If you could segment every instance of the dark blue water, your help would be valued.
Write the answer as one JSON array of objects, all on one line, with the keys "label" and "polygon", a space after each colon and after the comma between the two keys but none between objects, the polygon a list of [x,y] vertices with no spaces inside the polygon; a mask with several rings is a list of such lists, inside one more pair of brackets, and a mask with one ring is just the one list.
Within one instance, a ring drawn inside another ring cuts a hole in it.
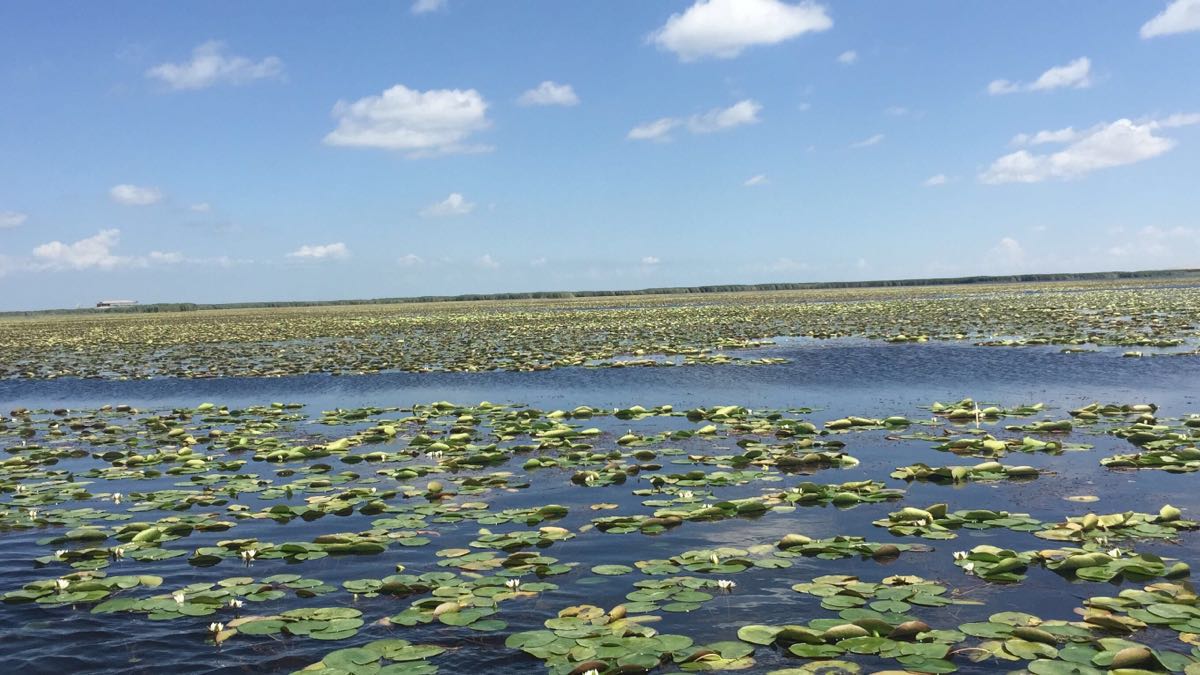
[{"label": "dark blue water", "polygon": [[[762,408],[812,407],[815,423],[849,415],[927,417],[920,405],[969,397],[1008,406],[1042,401],[1052,407],[1045,417],[1063,419],[1069,409],[1093,402],[1157,402],[1164,417],[1200,412],[1200,357],[1121,358],[1119,351],[1066,355],[1056,347],[986,348],[954,344],[891,345],[859,340],[797,341],[744,353],[748,356],[783,356],[791,362],[772,366],[702,366],[473,373],[394,374],[110,382],[96,380],[0,381],[0,407],[84,408],[123,403],[152,409],[196,405],[204,400],[239,407],[278,401],[306,403],[308,414],[337,407],[410,405],[430,401],[526,403],[543,409],[672,404],[678,409],[725,404]],[[335,643],[301,638],[235,638],[218,649],[205,642],[205,619],[152,622],[133,614],[91,615],[86,609],[0,606],[0,673],[236,673],[291,672],[331,651],[387,636],[448,646],[451,651],[432,660],[444,673],[543,672],[542,663],[502,645],[507,632],[538,628],[559,609],[584,602],[609,607],[619,604],[641,573],[585,584],[591,565],[668,557],[690,549],[772,543],[789,531],[813,536],[862,535],[874,541],[899,541],[870,522],[902,506],[949,502],[952,508],[1006,508],[1052,522],[1088,508],[1062,500],[1065,495],[1099,494],[1095,511],[1155,510],[1165,502],[1200,514],[1197,475],[1109,472],[1098,465],[1099,457],[1132,448],[1116,437],[1075,434],[1072,440],[1095,444],[1094,450],[1056,456],[1011,454],[1006,463],[1033,465],[1053,473],[1035,481],[963,485],[904,484],[886,477],[893,468],[914,462],[962,464],[976,461],[933,451],[928,442],[901,442],[882,432],[847,435],[848,451],[863,462],[856,468],[795,477],[766,485],[779,490],[802,480],[837,482],[871,478],[909,489],[904,503],[864,505],[849,510],[810,506],[791,513],[710,523],[688,523],[659,537],[584,532],[547,550],[550,556],[583,563],[574,573],[550,579],[562,588],[534,599],[506,602],[499,613],[510,629],[498,634],[434,625],[405,628],[369,625],[406,608],[413,599],[365,598],[353,603],[369,623],[355,638]],[[872,561],[796,559],[792,569],[751,571],[737,575],[738,590],[687,614],[665,614],[658,631],[689,635],[698,643],[734,639],[737,627],[750,623],[798,623],[831,615],[813,597],[792,592],[789,586],[822,574],[856,574],[873,582],[892,574],[915,574],[943,581],[987,605],[924,610],[922,618],[940,629],[1006,610],[1030,611],[1048,619],[1074,619],[1073,609],[1087,596],[1116,594],[1119,586],[1069,581],[1035,567],[1020,587],[995,586],[962,575],[949,554],[984,542],[1025,551],[1050,544],[1022,533],[993,530],[961,533],[957,541],[933,542],[934,552],[906,555],[887,565]],[[164,589],[249,573],[257,578],[292,571],[339,586],[342,580],[386,577],[398,562],[426,572],[434,549],[463,545],[476,535],[477,524],[443,528],[431,546],[363,557],[329,558],[293,566],[281,561],[257,561],[251,573],[232,560],[210,568],[193,568],[180,560],[136,564],[136,572],[166,576]],[[493,510],[555,502],[573,507],[570,516],[555,524],[577,531],[596,515],[585,506],[601,500],[621,504],[623,514],[645,509],[630,492],[645,483],[589,489],[570,485],[565,472],[543,472],[528,490],[487,495]],[[357,515],[281,525],[268,521],[242,521],[232,533],[194,535],[175,545],[189,549],[226,538],[255,536],[268,541],[305,540],[321,532],[366,530],[372,517]],[[47,553],[38,533],[0,533],[0,590],[11,590],[48,574],[32,568],[31,557]],[[1139,549],[1200,563],[1199,533],[1178,543],[1139,545]],[[304,603],[266,603],[255,612],[274,613],[295,605],[322,606],[351,604],[342,591]],[[753,673],[804,663],[759,646]],[[664,424],[653,418],[640,423],[597,418],[594,424],[614,433]],[[959,658],[963,672],[1009,670],[1019,664],[974,664]],[[763,483],[718,491],[723,499],[760,493]],[[897,668],[895,662],[854,656],[868,669]],[[248,464],[246,469],[269,476],[271,468]],[[173,482],[131,489],[159,489]],[[502,468],[520,473],[519,463]]]}]

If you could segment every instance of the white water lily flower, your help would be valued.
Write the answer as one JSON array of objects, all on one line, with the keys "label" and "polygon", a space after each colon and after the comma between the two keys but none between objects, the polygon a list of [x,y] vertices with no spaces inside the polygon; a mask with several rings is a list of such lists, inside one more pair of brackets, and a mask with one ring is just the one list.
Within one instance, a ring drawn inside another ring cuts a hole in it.
[{"label": "white water lily flower", "polygon": [[710,560],[713,565],[718,565],[720,562],[718,555],[715,552],[710,555]]},{"label": "white water lily flower", "polygon": [[124,557],[124,548],[120,547],[116,547],[111,549],[111,553],[112,557],[119,559]]},{"label": "white water lily flower", "polygon": [[59,558],[63,558],[69,551],[65,549],[55,550],[55,557]]},{"label": "white water lily flower", "polygon": [[257,553],[257,549],[248,549],[241,552],[241,557],[243,561],[248,562],[252,561],[256,557]]},{"label": "white water lily flower", "polygon": [[1117,558],[1121,557],[1121,550],[1118,548],[1113,548],[1107,552],[1107,556],[1108,555],[1113,558]]},{"label": "white water lily flower", "polygon": [[599,675],[599,671],[596,669],[589,669],[582,674],[585,675]]},{"label": "white water lily flower", "polygon": [[679,498],[685,500],[690,500],[694,497],[694,493],[690,491],[681,491],[678,495]]},{"label": "white water lily flower", "polygon": [[172,593],[171,598],[178,604],[183,604],[186,598],[185,591],[179,590]]},{"label": "white water lily flower", "polygon": [[1099,537],[1095,540],[1098,545],[1102,546],[1106,546],[1109,542],[1107,537]]},{"label": "white water lily flower", "polygon": [[31,520],[36,518],[39,512],[35,509],[31,509],[26,512],[28,516]]},{"label": "white water lily flower", "polygon": [[69,587],[70,583],[68,579],[60,578],[55,580],[54,584],[57,591],[61,592],[65,590]]},{"label": "white water lily flower", "polygon": [[717,581],[718,588],[725,591],[730,591],[736,586],[736,582],[730,580],[726,580],[722,579]]},{"label": "white water lily flower", "polygon": [[112,495],[112,499],[114,503],[120,503],[122,499],[122,494],[119,492],[117,492]]},{"label": "white water lily flower", "polygon": [[954,560],[963,560],[967,558],[968,554],[966,551],[957,551],[953,553]]},{"label": "white water lily flower", "polygon": [[973,562],[968,562],[962,568],[969,574],[973,573],[975,566]]},{"label": "white water lily flower", "polygon": [[244,601],[235,598],[230,600],[228,604],[230,608],[237,609],[241,609],[244,605]]},{"label": "white water lily flower", "polygon": [[221,632],[224,628],[224,624],[219,622],[213,622],[215,623],[210,623],[208,628],[211,633],[216,634]]},{"label": "white water lily flower", "polygon": [[505,581],[505,586],[511,590],[517,590],[520,586],[522,582],[518,579],[509,579]]}]

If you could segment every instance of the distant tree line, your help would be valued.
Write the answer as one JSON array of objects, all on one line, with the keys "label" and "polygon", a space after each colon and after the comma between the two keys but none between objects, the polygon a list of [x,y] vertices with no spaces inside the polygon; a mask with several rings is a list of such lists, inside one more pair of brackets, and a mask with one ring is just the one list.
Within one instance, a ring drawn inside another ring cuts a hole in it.
[{"label": "distant tree line", "polygon": [[35,310],[30,311],[0,312],[0,316],[29,316],[51,314],[96,314],[168,313],[220,309],[243,309],[452,302],[588,298],[680,294],[708,294],[740,292],[908,287],[1005,283],[1139,279],[1168,279],[1200,276],[1200,269],[1174,269],[1169,270],[1121,271],[1082,273],[1059,273],[886,280],[745,284],[668,287],[629,290],[549,291],[404,297],[316,301],[280,301],[208,304],[194,303],[158,303],[125,307]]}]

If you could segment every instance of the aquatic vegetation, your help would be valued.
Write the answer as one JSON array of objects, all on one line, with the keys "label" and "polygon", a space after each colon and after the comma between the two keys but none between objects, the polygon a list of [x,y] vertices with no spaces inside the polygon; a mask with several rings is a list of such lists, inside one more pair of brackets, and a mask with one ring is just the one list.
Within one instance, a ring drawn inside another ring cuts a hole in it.
[{"label": "aquatic vegetation", "polygon": [[908,481],[949,482],[955,483],[966,481],[992,481],[1008,479],[1030,479],[1038,477],[1040,472],[1031,466],[1010,466],[994,462],[985,462],[972,466],[953,466],[931,467],[923,463],[898,468],[891,473],[891,477]]},{"label": "aquatic vegetation", "polygon": [[1037,537],[1059,541],[1078,541],[1146,539],[1173,539],[1181,532],[1200,528],[1200,523],[1182,519],[1180,510],[1170,505],[1164,505],[1157,514],[1129,512],[1101,515],[1090,513],[1083,516],[1073,516],[1060,523],[1048,524],[1046,528],[1035,533]]},{"label": "aquatic vegetation", "polygon": [[[964,399],[953,403],[867,415],[726,405],[535,408],[502,403],[335,407],[314,412],[292,403],[241,407],[212,403],[180,408],[19,409],[0,420],[0,536],[16,538],[29,575],[0,587],[2,607],[60,620],[83,611],[104,622],[163,621],[222,654],[269,643],[304,654],[305,672],[435,673],[440,655],[479,643],[560,674],[758,669],[784,673],[851,672],[884,664],[911,672],[950,673],[973,660],[1051,674],[1105,669],[1125,650],[1137,650],[1143,670],[1179,670],[1200,656],[1136,638],[1170,618],[1190,650],[1194,598],[1182,591],[1189,566],[1187,533],[1200,527],[1179,508],[1072,516],[1092,495],[1041,498],[1026,514],[1015,491],[1050,490],[1082,463],[1095,469],[1088,479],[1134,477],[1097,468],[1080,437],[1133,447],[1142,464],[1186,460],[1200,426],[1195,417],[1167,417],[1150,404],[1089,406],[1074,412],[1070,429],[1003,433],[1013,417],[1027,427],[1060,422],[1056,409],[1037,404],[1003,407]],[[1075,622],[1000,611],[988,590],[1012,583],[1043,591],[1052,584],[1109,584],[1118,599],[1091,598]],[[1072,483],[1072,492],[1096,492],[1106,505],[1120,503],[1112,484]],[[791,586],[795,618],[759,609]],[[988,460],[975,464],[924,464],[946,452]],[[924,491],[955,492],[954,502],[917,507]],[[1038,469],[993,460],[1018,452],[1037,455]],[[1156,582],[1154,601],[1126,593],[1128,584]],[[863,578],[887,565],[893,574],[875,582]],[[958,554],[935,541],[966,540]],[[326,653],[326,639],[345,648]]]},{"label": "aquatic vegetation", "polygon": [[999,347],[1051,345],[1141,348],[1128,353],[1194,355],[1199,316],[1191,285],[1177,281],[1125,280],[988,286],[831,289],[725,294],[633,296],[503,301],[292,307],[151,313],[100,313],[0,319],[0,378],[207,378],[227,376],[279,376],[312,373],[374,373],[391,370],[476,372],[494,370],[530,371],[564,367],[771,366],[785,359],[773,355],[753,356],[781,335],[823,339],[854,336],[900,345],[952,340]]}]

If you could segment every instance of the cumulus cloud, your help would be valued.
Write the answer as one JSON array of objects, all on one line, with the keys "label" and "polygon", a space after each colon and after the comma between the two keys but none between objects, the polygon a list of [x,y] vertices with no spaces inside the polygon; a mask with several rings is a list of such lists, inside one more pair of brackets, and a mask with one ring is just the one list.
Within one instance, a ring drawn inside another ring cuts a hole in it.
[{"label": "cumulus cloud", "polygon": [[1030,83],[1013,82],[1002,79],[992,81],[987,88],[988,94],[997,95],[1034,91],[1046,91],[1062,88],[1085,88],[1091,86],[1091,60],[1086,57],[1081,57],[1064,65],[1052,67],[1044,72],[1034,81]]},{"label": "cumulus cloud", "polygon": [[484,269],[497,269],[501,266],[499,262],[494,259],[490,254],[485,254],[476,259],[476,265]]},{"label": "cumulus cloud", "polygon": [[568,84],[560,84],[547,80],[532,89],[525,91],[518,99],[519,104],[525,106],[573,106],[578,105],[580,101],[572,86]]},{"label": "cumulus cloud", "polygon": [[242,85],[258,80],[282,77],[284,69],[283,62],[275,56],[269,56],[259,61],[254,61],[245,57],[227,54],[225,45],[218,41],[208,41],[193,49],[191,61],[179,63],[163,63],[146,71],[146,76],[163,82],[174,90],[190,90],[201,89],[220,84]]},{"label": "cumulus cloud", "polygon": [[1179,226],[1167,228],[1150,225],[1138,229],[1129,235],[1118,231],[1119,241],[1108,248],[1106,253],[1114,258],[1131,259],[1142,262],[1171,261],[1171,264],[1190,265],[1200,264],[1200,229]]},{"label": "cumulus cloud", "polygon": [[764,174],[758,174],[746,179],[742,184],[747,187],[762,185],[768,182],[767,176]]},{"label": "cumulus cloud", "polygon": [[856,149],[870,147],[878,144],[885,139],[885,134],[876,134],[872,136],[851,144],[850,147]]},{"label": "cumulus cloud", "polygon": [[708,57],[726,59],[735,57],[750,46],[776,44],[809,32],[818,32],[832,28],[833,22],[822,5],[807,1],[794,4],[777,0],[698,0],[683,13],[672,14],[663,26],[649,36],[649,41],[660,48],[675,53],[681,61],[689,62]]},{"label": "cumulus cloud", "polygon": [[1146,22],[1140,29],[1140,36],[1144,39],[1161,36],[1200,30],[1200,0],[1174,0],[1166,9]]},{"label": "cumulus cloud", "polygon": [[340,242],[320,245],[303,245],[295,251],[287,254],[287,257],[303,260],[309,260],[313,261],[347,259],[350,255],[350,251],[344,243]]},{"label": "cumulus cloud", "polygon": [[491,124],[486,115],[488,103],[475,89],[443,89],[419,91],[398,84],[375,96],[368,96],[352,102],[338,101],[332,112],[338,126],[323,139],[326,144],[337,146],[382,148],[404,152],[409,158],[459,153],[489,151],[490,147],[467,142],[471,135],[488,128]]},{"label": "cumulus cloud", "polygon": [[119,184],[111,188],[109,193],[112,200],[119,204],[131,206],[142,206],[151,205],[159,202],[164,198],[159,188],[129,184]]},{"label": "cumulus cloud", "polygon": [[627,134],[627,138],[634,140],[644,140],[663,141],[670,140],[670,133],[677,128],[683,128],[694,134],[707,134],[725,130],[740,126],[760,122],[758,114],[763,107],[757,102],[748,98],[725,108],[716,108],[701,114],[693,115],[687,118],[664,117],[635,127]]},{"label": "cumulus cloud", "polygon": [[1162,120],[1151,120],[1138,123],[1125,118],[1078,132],[1070,128],[1015,137],[1014,142],[1031,145],[1046,143],[1066,144],[1064,148],[1054,153],[1038,154],[1023,149],[998,158],[979,177],[982,183],[995,184],[1018,182],[1033,183],[1053,179],[1071,179],[1081,177],[1093,171],[1137,163],[1159,156],[1171,150],[1176,144],[1176,140],[1155,134],[1162,129],[1200,123],[1200,115],[1174,115]]},{"label": "cumulus cloud", "polygon": [[473,211],[476,205],[466,200],[462,194],[458,193],[451,193],[447,198],[439,202],[432,204],[421,211],[420,215],[424,217],[444,217],[466,215]]},{"label": "cumulus cloud", "polygon": [[939,173],[928,178],[922,183],[926,187],[933,187],[945,185],[949,180],[947,176]]},{"label": "cumulus cloud", "polygon": [[847,50],[838,55],[837,62],[846,65],[851,65],[857,62],[859,57],[857,52],[854,50]]},{"label": "cumulus cloud", "polygon": [[628,132],[627,138],[633,140],[644,140],[663,141],[670,139],[669,133],[680,124],[679,118],[660,118],[656,120],[636,126]]},{"label": "cumulus cloud", "polygon": [[147,255],[148,262],[167,264],[177,264],[185,261],[185,258],[181,252],[175,252],[152,251]]},{"label": "cumulus cloud", "polygon": [[54,269],[109,269],[133,263],[133,259],[116,255],[112,250],[118,245],[120,238],[120,230],[115,228],[102,230],[95,235],[68,244],[57,240],[40,245],[33,249],[33,257],[37,266]]},{"label": "cumulus cloud", "polygon": [[998,262],[1009,268],[1018,267],[1022,266],[1025,262],[1026,256],[1025,252],[1019,241],[1011,237],[1004,237],[989,251],[989,259],[993,261]]},{"label": "cumulus cloud", "polygon": [[0,229],[15,228],[25,223],[28,217],[25,213],[13,211],[0,211]]},{"label": "cumulus cloud", "polygon": [[441,10],[447,7],[447,0],[416,0],[410,7],[412,14],[423,14]]},{"label": "cumulus cloud", "polygon": [[402,256],[397,259],[397,264],[402,267],[413,267],[422,265],[425,262],[423,258],[415,254],[410,253]]},{"label": "cumulus cloud", "polygon": [[641,263],[644,265],[656,265],[661,262],[659,258],[655,256],[646,256],[641,259]]}]

